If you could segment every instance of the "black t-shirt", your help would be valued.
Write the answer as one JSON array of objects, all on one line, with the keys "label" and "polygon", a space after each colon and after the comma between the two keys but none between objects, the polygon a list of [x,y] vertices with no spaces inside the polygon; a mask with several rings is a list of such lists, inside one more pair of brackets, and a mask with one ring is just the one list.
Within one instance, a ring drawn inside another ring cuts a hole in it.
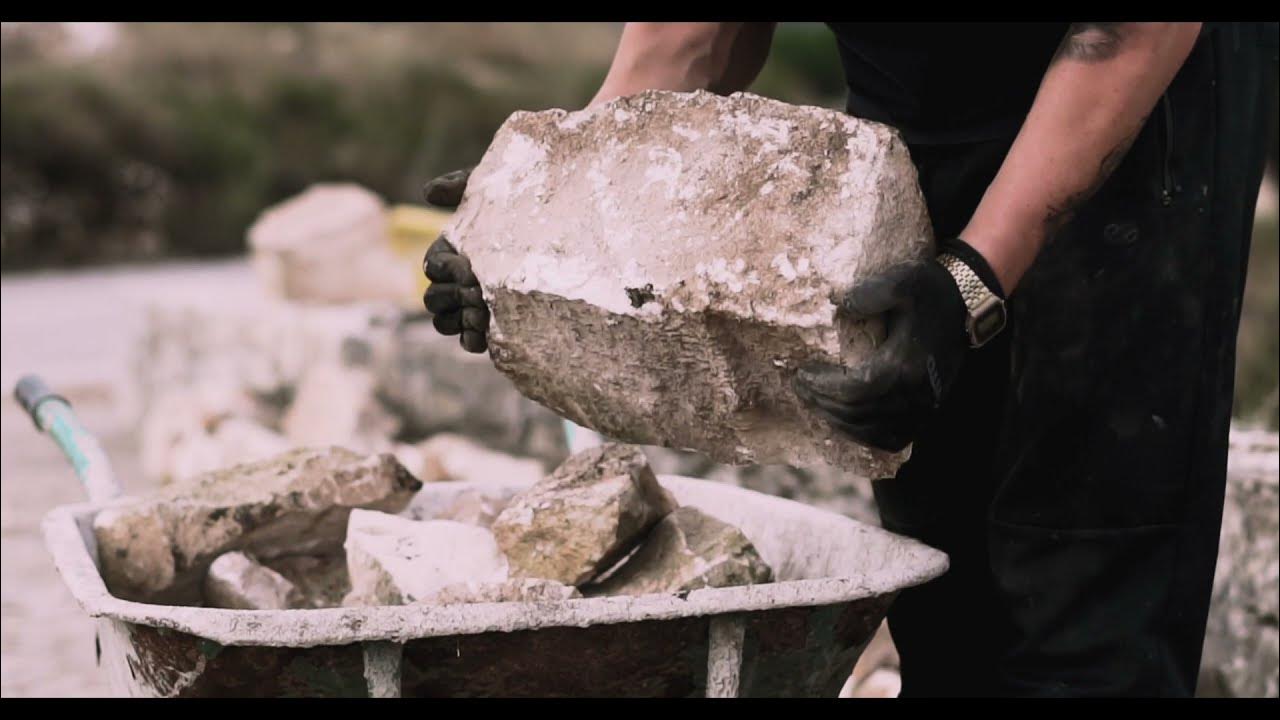
[{"label": "black t-shirt", "polygon": [[835,32],[849,90],[848,113],[898,127],[910,143],[954,143],[994,139],[1015,135],[1032,103],[1043,76],[1068,27],[1068,23],[826,23]]}]

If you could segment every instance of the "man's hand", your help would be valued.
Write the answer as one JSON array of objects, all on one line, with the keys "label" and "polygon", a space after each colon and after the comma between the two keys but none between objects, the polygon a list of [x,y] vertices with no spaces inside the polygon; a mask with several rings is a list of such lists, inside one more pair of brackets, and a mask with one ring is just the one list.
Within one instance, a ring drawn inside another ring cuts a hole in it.
[{"label": "man's hand", "polygon": [[[428,311],[434,314],[433,325],[443,335],[460,335],[460,345],[470,353],[484,353],[487,349],[487,333],[490,315],[477,279],[472,271],[469,261],[442,234],[427,251],[424,261],[424,273],[432,281],[424,296],[424,303]],[[464,169],[441,176],[428,183],[423,191],[428,203],[439,206],[453,208],[460,203],[471,169]]]},{"label": "man's hand", "polygon": [[[864,363],[852,369],[819,362],[799,368],[792,385],[799,398],[822,417],[860,443],[889,451],[900,451],[912,442],[951,388],[970,344],[966,328],[967,309],[956,280],[940,263],[930,260],[896,267],[851,289],[840,302],[842,309],[854,317],[867,318],[884,314],[888,337]],[[966,264],[983,266],[977,269],[981,277],[991,278],[990,270],[979,258]],[[972,257],[966,245],[965,257]],[[991,288],[993,280],[984,280]]]}]

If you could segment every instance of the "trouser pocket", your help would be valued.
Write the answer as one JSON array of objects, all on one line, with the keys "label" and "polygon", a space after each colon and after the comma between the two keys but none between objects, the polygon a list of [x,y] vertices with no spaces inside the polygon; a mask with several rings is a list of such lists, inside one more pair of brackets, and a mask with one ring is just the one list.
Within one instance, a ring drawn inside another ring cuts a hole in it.
[{"label": "trouser pocket", "polygon": [[1194,693],[1196,674],[1193,658],[1198,658],[1205,616],[1175,592],[1175,573],[1179,555],[1179,529],[1168,525],[1107,531],[1067,532],[992,523],[990,546],[991,563],[1012,629],[1009,646],[999,663],[1000,692],[1015,695],[1094,697],[1137,696],[1189,696]]}]

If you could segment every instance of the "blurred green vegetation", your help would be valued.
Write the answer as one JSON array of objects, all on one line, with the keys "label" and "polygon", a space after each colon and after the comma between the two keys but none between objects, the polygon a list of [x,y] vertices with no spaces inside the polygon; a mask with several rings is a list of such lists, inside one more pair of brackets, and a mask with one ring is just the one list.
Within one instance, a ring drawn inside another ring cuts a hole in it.
[{"label": "blurred green vegetation", "polygon": [[1280,431],[1280,380],[1280,293],[1277,289],[1280,278],[1280,225],[1275,214],[1258,218],[1255,225],[1240,327],[1238,336],[1234,416]]},{"label": "blurred green vegetation", "polygon": [[[262,209],[318,181],[345,180],[363,184],[391,201],[418,201],[421,184],[433,175],[477,162],[498,126],[513,110],[584,106],[602,81],[621,29],[619,24],[385,23],[146,24],[121,24],[119,42],[106,52],[79,60],[59,51],[58,26],[28,26],[25,32],[5,32],[0,78],[3,234],[0,257],[4,270],[180,256],[207,256],[242,252],[246,228]],[[833,39],[821,24],[785,24],[779,29],[775,51],[755,90],[790,102],[839,105],[843,87]]]},{"label": "blurred green vegetation", "polygon": [[[319,181],[352,181],[365,185],[392,202],[418,202],[422,183],[439,173],[477,162],[497,127],[513,110],[582,107],[602,81],[621,29],[619,23],[362,23],[120,24],[118,42],[108,50],[85,58],[66,53],[59,25],[6,24],[0,44],[0,262],[3,270],[243,253],[245,231],[261,210]],[[1238,354],[1237,413],[1277,426],[1277,229],[1274,214],[1256,227]],[[844,84],[833,37],[821,23],[782,23],[776,34],[770,58],[752,91],[794,103],[842,107]]]},{"label": "blurred green vegetation", "polygon": [[417,200],[419,185],[433,174],[478,160],[493,132],[512,110],[581,104],[603,76],[614,33],[602,26],[354,24],[130,24],[122,26],[116,47],[85,60],[38,56],[4,60],[2,80],[3,264],[5,269],[157,257],[218,255],[243,251],[245,230],[260,210],[321,180],[348,180],[363,184],[394,201]]}]

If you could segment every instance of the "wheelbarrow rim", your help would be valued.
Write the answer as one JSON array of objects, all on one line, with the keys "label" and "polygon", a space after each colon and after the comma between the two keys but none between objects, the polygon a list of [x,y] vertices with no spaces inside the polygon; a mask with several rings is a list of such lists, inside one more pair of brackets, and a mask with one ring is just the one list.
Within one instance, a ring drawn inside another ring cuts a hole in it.
[{"label": "wheelbarrow rim", "polygon": [[[624,623],[755,612],[790,607],[834,605],[893,593],[938,577],[948,569],[947,555],[922,543],[839,515],[778,498],[771,499],[849,520],[868,533],[892,535],[913,561],[905,564],[901,572],[874,573],[865,578],[837,577],[782,581],[756,585],[695,590],[683,596],[671,594],[587,598],[535,603],[482,603],[440,606],[417,605],[285,610],[240,610],[147,604],[119,599],[108,592],[90,552],[92,534],[88,524],[105,503],[83,503],[58,507],[48,513],[41,524],[46,542],[60,575],[83,610],[90,616],[190,633],[224,645],[307,647],[377,641],[403,642],[419,638]],[[683,482],[706,483],[695,479],[678,478]]]}]

